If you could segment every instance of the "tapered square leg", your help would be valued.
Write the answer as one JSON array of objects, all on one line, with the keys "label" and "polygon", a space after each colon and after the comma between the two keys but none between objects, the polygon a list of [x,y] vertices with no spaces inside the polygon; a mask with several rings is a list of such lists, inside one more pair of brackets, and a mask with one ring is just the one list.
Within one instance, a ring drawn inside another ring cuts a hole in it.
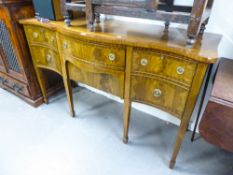
[{"label": "tapered square leg", "polygon": [[128,142],[128,137],[129,125],[130,121],[131,109],[131,100],[127,99],[126,101],[125,99],[124,110],[124,137],[123,141],[126,145]]},{"label": "tapered square leg", "polygon": [[36,72],[38,80],[41,90],[43,97],[44,102],[47,104],[49,103],[48,100],[46,89],[46,81],[44,79],[43,72],[40,68],[36,68]]},{"label": "tapered square leg", "polygon": [[63,71],[63,79],[66,93],[67,97],[67,99],[70,111],[70,115],[73,117],[75,117],[75,113],[74,108],[73,99],[72,90],[71,81],[69,77],[68,67],[67,66],[68,62],[66,62],[65,65],[65,69]]},{"label": "tapered square leg", "polygon": [[169,168],[172,169],[174,168],[176,161],[177,156],[180,150],[181,145],[185,136],[187,128],[188,128],[188,123],[189,122],[185,121],[181,123],[178,133],[176,140],[175,146],[173,152],[172,157],[170,161]]}]

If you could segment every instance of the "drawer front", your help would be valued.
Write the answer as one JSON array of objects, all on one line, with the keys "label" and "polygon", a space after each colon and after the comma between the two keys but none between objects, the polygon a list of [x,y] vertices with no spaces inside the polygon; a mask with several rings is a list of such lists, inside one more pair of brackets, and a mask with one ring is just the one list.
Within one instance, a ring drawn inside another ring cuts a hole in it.
[{"label": "drawer front", "polygon": [[30,44],[44,44],[53,48],[57,50],[57,49],[56,32],[52,30],[47,29],[42,27],[32,26],[29,26],[25,27],[26,34]]},{"label": "drawer front", "polygon": [[0,75],[0,86],[9,88],[10,89],[17,93],[25,96],[30,97],[30,93],[27,85],[23,84],[24,83],[19,83],[19,82],[8,77],[3,75]]},{"label": "drawer front", "polygon": [[76,64],[68,63],[68,67],[70,78],[75,81],[79,81],[80,82],[108,93],[110,93],[117,96],[121,98],[123,98],[124,94],[124,72],[109,72],[108,70],[104,70],[93,68],[92,65]]},{"label": "drawer front", "polygon": [[117,69],[122,70],[124,70],[125,64],[125,49],[122,47],[108,45],[96,44],[78,40],[62,36],[61,39],[61,46],[64,54],[68,54],[78,59],[85,61],[90,62],[103,67],[108,67]]},{"label": "drawer front", "polygon": [[178,85],[172,83],[172,82],[160,79],[151,78],[149,77],[138,76],[134,75],[136,76],[132,76],[131,93],[131,97],[133,100],[155,106],[172,114],[180,118],[182,117],[185,107],[185,106],[189,91],[185,88]]},{"label": "drawer front", "polygon": [[48,48],[44,47],[36,46],[32,46],[31,48],[31,52],[33,60],[34,60],[34,64],[36,64],[36,66],[41,67],[47,68],[55,71],[59,73],[61,73],[61,65],[58,53]]},{"label": "drawer front", "polygon": [[197,64],[194,62],[188,60],[182,59],[177,58],[177,57],[164,54],[160,53],[153,52],[145,50],[135,50],[133,54],[133,58],[132,69],[133,72],[138,72],[155,74],[161,76],[183,83],[184,83],[190,86],[191,84],[196,71]]}]

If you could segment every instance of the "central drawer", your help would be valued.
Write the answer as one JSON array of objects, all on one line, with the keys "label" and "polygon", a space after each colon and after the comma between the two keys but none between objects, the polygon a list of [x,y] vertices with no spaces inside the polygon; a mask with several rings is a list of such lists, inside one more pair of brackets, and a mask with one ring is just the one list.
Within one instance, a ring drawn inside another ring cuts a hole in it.
[{"label": "central drawer", "polygon": [[35,63],[37,67],[43,67],[49,69],[50,69],[57,72],[61,74],[61,65],[58,53],[54,51],[49,48],[40,46],[31,46],[31,51],[32,57],[34,60],[34,65]]},{"label": "central drawer", "polygon": [[123,70],[124,72],[125,66],[125,49],[126,48],[115,45],[106,45],[99,43],[98,44],[89,42],[82,41],[68,37],[64,36],[60,37],[61,48],[64,54],[67,54],[72,56],[76,59],[94,64],[98,66],[107,67],[119,70]]},{"label": "central drawer", "polygon": [[186,88],[178,85],[166,80],[158,78],[154,78],[143,76],[138,75],[134,75],[132,76],[131,89],[131,98],[135,101],[148,104],[154,106],[155,106],[172,114],[180,118],[182,117],[189,92],[190,91]]},{"label": "central drawer", "polygon": [[165,53],[161,53],[154,51],[138,49],[135,49],[133,53],[132,72],[142,73],[153,74],[159,76],[185,84],[189,86],[191,85],[194,76],[196,71],[197,63],[186,59],[177,57],[173,55],[169,55]]},{"label": "central drawer", "polygon": [[112,71],[96,68],[91,65],[87,64],[83,64],[78,62],[79,63],[71,64],[73,63],[68,63],[68,68],[70,79],[86,84],[90,86],[108,93],[110,93],[117,96],[121,98],[124,98],[124,72],[120,71]]}]

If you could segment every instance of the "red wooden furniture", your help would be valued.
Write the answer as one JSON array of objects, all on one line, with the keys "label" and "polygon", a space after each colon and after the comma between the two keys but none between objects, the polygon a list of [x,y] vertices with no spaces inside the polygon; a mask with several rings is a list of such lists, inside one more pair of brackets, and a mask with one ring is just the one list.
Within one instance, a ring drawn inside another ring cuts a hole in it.
[{"label": "red wooden furniture", "polygon": [[219,66],[216,77],[212,92],[199,127],[200,133],[203,138],[209,142],[227,151],[233,152],[233,60],[222,59]]}]

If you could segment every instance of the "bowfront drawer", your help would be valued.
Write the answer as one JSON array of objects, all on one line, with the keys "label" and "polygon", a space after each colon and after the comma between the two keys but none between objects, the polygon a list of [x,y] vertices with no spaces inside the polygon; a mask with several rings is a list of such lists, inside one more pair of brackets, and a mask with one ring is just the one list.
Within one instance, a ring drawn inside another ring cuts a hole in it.
[{"label": "bowfront drawer", "polygon": [[155,106],[172,114],[180,118],[182,117],[185,107],[186,101],[188,96],[189,90],[185,88],[168,81],[161,79],[154,78],[141,76],[139,75],[134,75],[133,77],[132,75],[131,94],[131,98],[135,101],[145,103],[150,105]]},{"label": "bowfront drawer", "polygon": [[62,49],[64,54],[68,54],[72,56],[77,59],[95,64],[96,65],[123,70],[124,70],[125,64],[125,48],[123,47],[112,45],[105,45],[92,43],[78,40],[62,36],[61,39],[61,43]]},{"label": "bowfront drawer", "polygon": [[57,49],[56,32],[52,30],[50,30],[46,28],[34,26],[28,26],[25,28],[26,34],[30,44],[44,44],[51,47],[55,49]]},{"label": "bowfront drawer", "polygon": [[31,49],[32,58],[34,59],[34,63],[39,67],[44,67],[55,71],[59,73],[61,73],[61,65],[58,53],[48,48],[44,47],[36,46],[32,46]]},{"label": "bowfront drawer", "polygon": [[157,53],[152,51],[142,50],[135,50],[133,54],[132,72],[136,72],[147,73],[156,74],[156,75],[165,77],[189,85],[191,85],[194,76],[196,71],[197,64],[194,62],[187,60],[183,59],[179,59],[179,58],[174,56],[168,55],[161,53]]}]

